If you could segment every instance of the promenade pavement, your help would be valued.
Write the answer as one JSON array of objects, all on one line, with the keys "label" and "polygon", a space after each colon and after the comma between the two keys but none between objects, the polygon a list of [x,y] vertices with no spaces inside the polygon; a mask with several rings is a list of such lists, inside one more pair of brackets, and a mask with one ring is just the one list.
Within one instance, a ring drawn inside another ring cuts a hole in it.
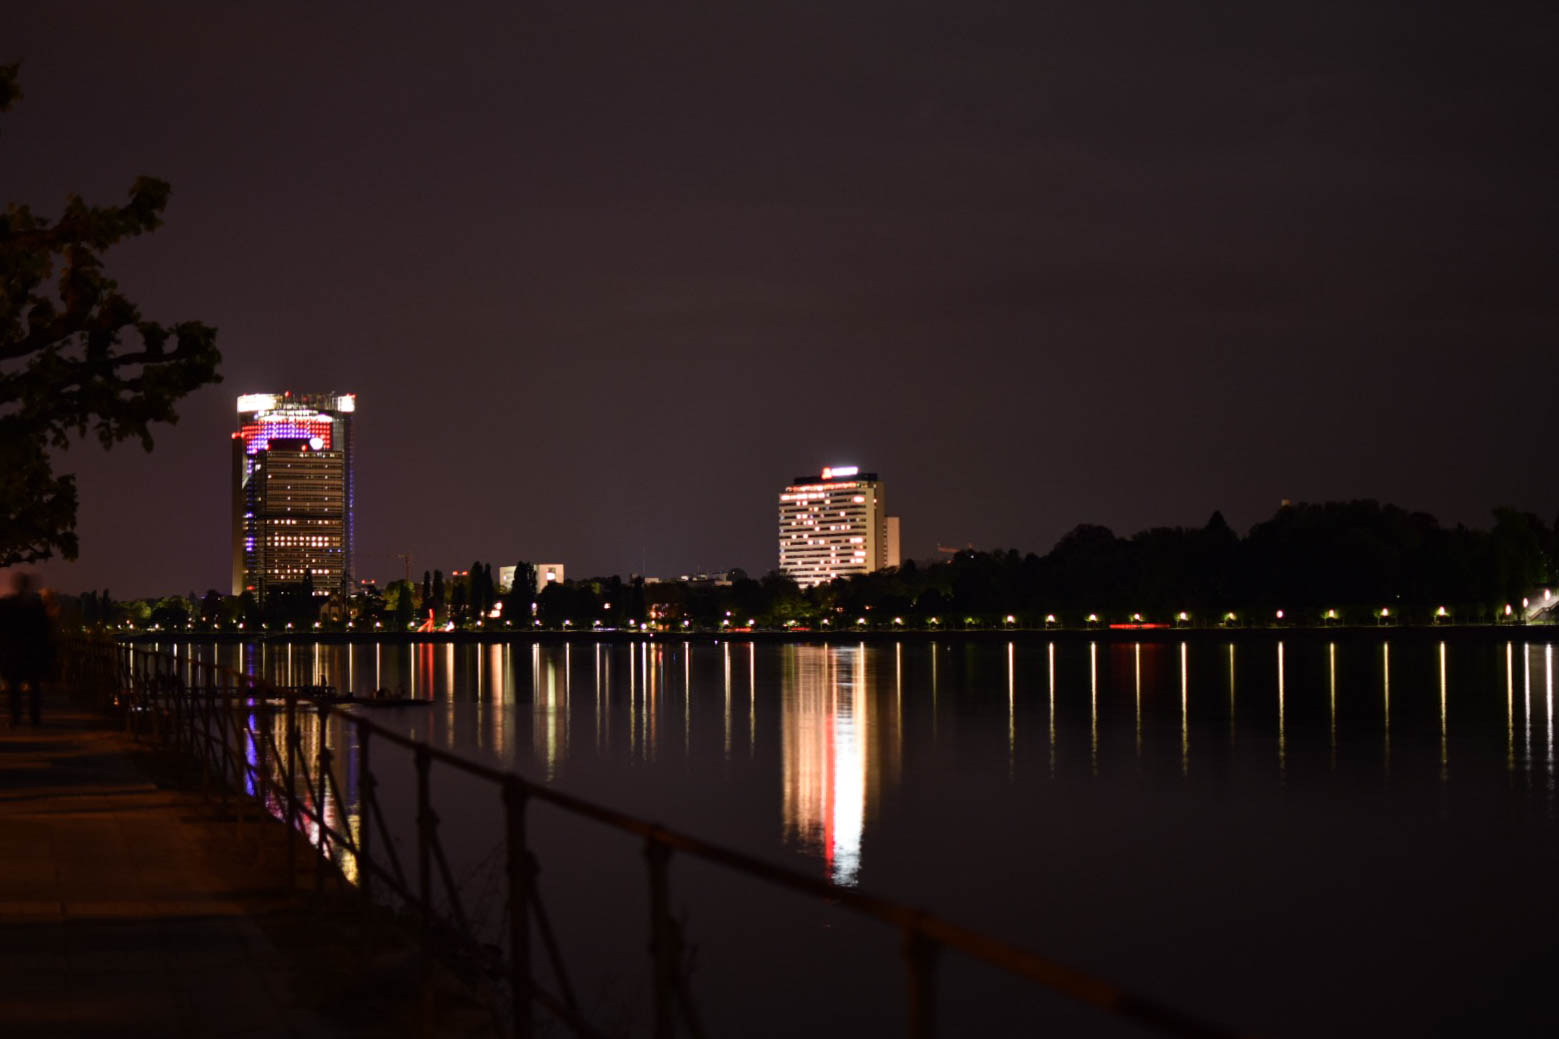
[{"label": "promenade pavement", "polygon": [[[312,1036],[418,1034],[425,1019],[415,950],[402,935],[365,920],[342,894],[313,894],[313,867],[305,849],[294,885],[286,885],[286,827],[260,818],[243,824],[219,817],[219,806],[158,776],[158,762],[129,738],[55,696],[46,701],[42,727],[10,726],[8,713],[0,717],[0,1035]],[[492,1022],[455,997],[432,1031],[443,1034],[482,1034]]]}]

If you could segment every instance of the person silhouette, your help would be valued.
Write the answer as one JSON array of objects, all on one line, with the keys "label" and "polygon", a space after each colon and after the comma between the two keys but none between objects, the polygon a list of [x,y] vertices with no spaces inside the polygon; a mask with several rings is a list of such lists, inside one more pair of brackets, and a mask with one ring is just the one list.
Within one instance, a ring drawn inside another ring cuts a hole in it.
[{"label": "person silhouette", "polygon": [[0,676],[9,694],[12,726],[19,725],[21,720],[23,687],[28,691],[30,721],[35,726],[41,723],[41,689],[52,674],[55,662],[55,639],[47,608],[41,597],[33,590],[31,576],[20,571],[13,577],[13,593],[0,599]]}]

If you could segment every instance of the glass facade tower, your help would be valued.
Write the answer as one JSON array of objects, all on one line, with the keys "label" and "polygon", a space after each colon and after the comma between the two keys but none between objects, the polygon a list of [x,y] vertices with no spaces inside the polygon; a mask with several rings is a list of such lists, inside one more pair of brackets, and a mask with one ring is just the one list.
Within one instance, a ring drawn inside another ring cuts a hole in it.
[{"label": "glass facade tower", "polygon": [[238,397],[238,427],[232,436],[232,593],[251,591],[262,603],[269,592],[283,586],[297,588],[311,585],[316,595],[350,591],[354,570],[355,528],[354,512],[353,419],[357,404],[352,394],[284,394],[248,394]]}]

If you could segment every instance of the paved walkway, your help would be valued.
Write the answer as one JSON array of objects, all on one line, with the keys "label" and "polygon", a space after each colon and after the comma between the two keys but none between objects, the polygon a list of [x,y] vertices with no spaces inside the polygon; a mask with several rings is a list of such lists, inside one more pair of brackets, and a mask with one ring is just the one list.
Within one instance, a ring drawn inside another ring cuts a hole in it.
[{"label": "paved walkway", "polygon": [[[83,1034],[186,1036],[415,1034],[420,1017],[415,950],[398,934],[363,940],[364,922],[340,897],[314,896],[307,856],[300,856],[300,883],[289,891],[285,882],[285,827],[258,821],[239,826],[218,817],[219,805],[156,780],[156,762],[130,740],[56,698],[45,706],[43,727],[10,726],[8,712],[0,716],[0,1035]],[[438,1032],[474,1032],[468,1012],[450,1015]]]}]

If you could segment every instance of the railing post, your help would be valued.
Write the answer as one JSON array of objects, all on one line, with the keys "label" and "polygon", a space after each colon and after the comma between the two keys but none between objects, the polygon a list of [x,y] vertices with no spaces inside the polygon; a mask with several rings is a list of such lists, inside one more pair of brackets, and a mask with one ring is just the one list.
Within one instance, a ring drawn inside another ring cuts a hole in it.
[{"label": "railing post", "polygon": [[295,786],[295,771],[299,739],[296,723],[297,699],[295,695],[288,695],[285,714],[287,758],[284,780],[286,785],[286,815],[288,834],[286,852],[287,886],[290,890],[295,885],[297,805]]},{"label": "railing post", "polygon": [[658,1039],[671,1039],[676,1032],[675,1011],[679,951],[675,920],[671,918],[669,892],[669,867],[670,849],[652,834],[647,838],[645,852],[647,860],[650,890],[650,949],[653,967],[654,1003],[651,1035]]},{"label": "railing post", "polygon": [[531,989],[532,985],[530,946],[530,905],[533,895],[534,873],[528,848],[525,816],[528,797],[522,780],[510,774],[504,782],[504,799],[506,807],[509,904],[510,976],[514,1036],[518,1039],[530,1039],[533,1032]]},{"label": "railing post", "polygon": [[938,946],[924,935],[912,924],[904,928],[902,947],[908,974],[908,1034],[911,1039],[932,1039],[936,1033],[936,998],[934,973]]}]

